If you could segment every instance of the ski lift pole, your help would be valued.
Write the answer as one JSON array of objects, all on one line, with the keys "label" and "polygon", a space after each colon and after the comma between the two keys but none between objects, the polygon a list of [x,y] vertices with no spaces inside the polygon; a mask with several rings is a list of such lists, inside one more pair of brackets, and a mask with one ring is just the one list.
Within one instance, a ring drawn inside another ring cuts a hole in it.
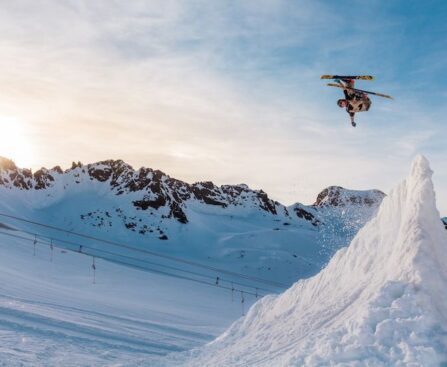
[{"label": "ski lift pole", "polygon": [[51,250],[50,257],[50,262],[53,262],[53,239],[50,239],[50,252]]},{"label": "ski lift pole", "polygon": [[96,284],[96,271],[95,258],[93,255],[92,259],[92,263],[93,275],[93,284]]},{"label": "ski lift pole", "polygon": [[245,316],[245,312],[244,303],[245,302],[244,297],[243,291],[241,291],[241,302],[242,312],[242,316]]}]

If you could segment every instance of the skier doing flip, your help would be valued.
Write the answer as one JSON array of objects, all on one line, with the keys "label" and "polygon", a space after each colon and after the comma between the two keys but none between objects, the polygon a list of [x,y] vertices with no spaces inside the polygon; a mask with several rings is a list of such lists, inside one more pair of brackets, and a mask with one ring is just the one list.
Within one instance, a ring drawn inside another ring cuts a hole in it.
[{"label": "skier doing flip", "polygon": [[347,87],[351,89],[343,88],[345,99],[340,99],[337,101],[338,107],[345,108],[350,117],[352,126],[355,128],[356,124],[354,120],[355,113],[359,112],[368,111],[371,105],[371,101],[366,93],[353,90],[354,86],[354,80],[348,79],[341,82],[344,87]]},{"label": "skier doing flip", "polygon": [[368,95],[372,95],[389,99],[394,99],[390,96],[382,93],[373,92],[360,89],[354,88],[354,80],[374,80],[374,77],[370,75],[341,76],[337,75],[322,75],[320,79],[334,79],[335,83],[328,83],[327,86],[335,87],[343,89],[345,98],[337,100],[337,105],[342,108],[345,108],[350,117],[352,126],[355,127],[356,123],[353,118],[357,112],[362,112],[369,111],[371,105],[371,101]]}]

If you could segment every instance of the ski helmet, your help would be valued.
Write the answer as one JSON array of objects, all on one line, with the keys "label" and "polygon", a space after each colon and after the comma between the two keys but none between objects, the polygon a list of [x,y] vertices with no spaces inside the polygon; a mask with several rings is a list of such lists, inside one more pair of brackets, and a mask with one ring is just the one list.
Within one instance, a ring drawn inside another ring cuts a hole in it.
[{"label": "ski helmet", "polygon": [[347,105],[347,100],[345,99],[340,99],[337,101],[337,105],[340,107],[346,107]]}]

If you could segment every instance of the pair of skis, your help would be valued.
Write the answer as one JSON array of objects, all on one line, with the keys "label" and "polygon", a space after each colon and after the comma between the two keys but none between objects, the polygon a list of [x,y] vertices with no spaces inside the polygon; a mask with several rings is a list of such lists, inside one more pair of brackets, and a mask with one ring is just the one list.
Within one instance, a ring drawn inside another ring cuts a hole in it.
[{"label": "pair of skis", "polygon": [[[346,89],[358,92],[366,93],[366,94],[378,96],[390,99],[394,98],[390,96],[385,94],[374,92],[358,89],[346,86],[341,83],[329,83],[326,85],[333,87],[337,87],[342,89]],[[360,80],[374,80],[374,77],[369,75],[357,76],[350,76],[328,75],[323,75],[322,74],[321,79],[325,79],[346,80],[353,80],[351,79]]]}]

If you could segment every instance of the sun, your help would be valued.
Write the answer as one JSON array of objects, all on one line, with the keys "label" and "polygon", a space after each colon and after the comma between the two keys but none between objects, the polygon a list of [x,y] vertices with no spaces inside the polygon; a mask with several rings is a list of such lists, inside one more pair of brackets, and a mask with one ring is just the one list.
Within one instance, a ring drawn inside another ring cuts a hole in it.
[{"label": "sun", "polygon": [[34,158],[34,154],[31,143],[30,135],[26,128],[25,124],[19,118],[8,116],[0,116],[0,156],[11,159],[20,167],[29,168]]}]

